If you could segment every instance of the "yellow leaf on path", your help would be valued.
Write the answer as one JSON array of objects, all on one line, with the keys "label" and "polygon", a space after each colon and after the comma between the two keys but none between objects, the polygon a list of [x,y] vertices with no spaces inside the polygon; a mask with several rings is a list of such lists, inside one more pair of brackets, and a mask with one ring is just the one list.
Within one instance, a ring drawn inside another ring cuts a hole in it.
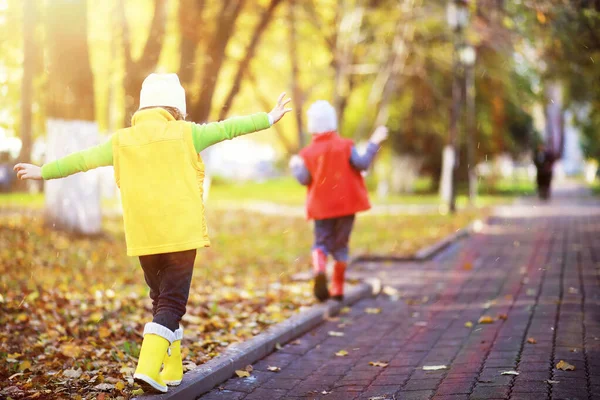
[{"label": "yellow leaf on path", "polygon": [[463,264],[463,270],[467,270],[466,271],[474,269],[473,268],[473,267],[472,263],[468,262],[467,262]]},{"label": "yellow leaf on path", "polygon": [[500,374],[503,375],[515,375],[515,376],[519,375],[519,372],[511,370],[507,371],[504,371]]},{"label": "yellow leaf on path", "polygon": [[474,327],[473,326],[473,323],[471,321],[467,321],[465,324],[465,327],[470,328]]},{"label": "yellow leaf on path", "polygon": [[481,317],[480,317],[478,321],[479,324],[490,324],[494,322],[494,320],[492,317],[485,315]]},{"label": "yellow leaf on path", "polygon": [[329,336],[338,337],[343,337],[344,335],[344,333],[343,332],[329,331],[328,334]]},{"label": "yellow leaf on path", "polygon": [[132,391],[132,395],[136,396],[144,394],[144,390],[141,388],[137,389],[135,389]]},{"label": "yellow leaf on path", "polygon": [[376,362],[369,362],[369,365],[377,367],[385,368],[386,367],[390,364],[388,363],[386,363],[378,361]]},{"label": "yellow leaf on path", "polygon": [[31,368],[31,362],[29,361],[24,361],[19,364],[19,371],[24,371]]},{"label": "yellow leaf on path", "polygon": [[81,351],[80,347],[74,344],[68,343],[64,344],[60,347],[60,352],[67,357],[78,358],[81,352]]},{"label": "yellow leaf on path", "polygon": [[103,339],[109,337],[111,333],[109,329],[103,326],[99,328],[98,333],[100,338]]},{"label": "yellow leaf on path", "polygon": [[120,391],[122,391],[125,387],[125,383],[123,381],[119,381],[115,384],[115,388]]},{"label": "yellow leaf on path", "polygon": [[381,308],[366,308],[365,311],[368,314],[377,314],[381,313]]},{"label": "yellow leaf on path", "polygon": [[241,378],[244,377],[249,377],[251,376],[249,372],[244,370],[236,370],[235,372],[237,376]]},{"label": "yellow leaf on path", "polygon": [[556,364],[556,368],[562,370],[568,371],[569,370],[575,370],[575,366],[568,363],[563,360],[561,360]]},{"label": "yellow leaf on path", "polygon": [[446,365],[433,365],[429,366],[423,366],[422,369],[426,371],[431,371],[444,370],[448,368]]},{"label": "yellow leaf on path", "polygon": [[527,340],[528,343],[532,344],[536,344],[537,342],[537,340],[535,338],[531,337],[530,336]]},{"label": "yellow leaf on path", "polygon": [[504,314],[499,314],[497,318],[500,320],[506,320],[508,319],[508,315],[503,313]]},{"label": "yellow leaf on path", "polygon": [[275,345],[275,347],[277,350],[281,350],[282,348],[281,344],[277,342]]},{"label": "yellow leaf on path", "polygon": [[268,366],[268,371],[274,372],[278,372],[282,369],[280,367],[274,366]]},{"label": "yellow leaf on path", "polygon": [[345,350],[341,350],[335,353],[335,355],[339,357],[347,356],[348,354],[349,353]]},{"label": "yellow leaf on path", "polygon": [[340,311],[340,314],[346,314],[350,312],[351,310],[351,308],[346,306],[347,307],[343,307]]}]

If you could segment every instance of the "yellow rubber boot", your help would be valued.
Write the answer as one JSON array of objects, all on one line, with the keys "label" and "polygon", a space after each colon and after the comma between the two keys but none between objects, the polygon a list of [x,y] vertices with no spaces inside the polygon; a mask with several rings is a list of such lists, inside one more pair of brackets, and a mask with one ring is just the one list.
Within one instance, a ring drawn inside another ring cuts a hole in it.
[{"label": "yellow rubber boot", "polygon": [[169,386],[177,386],[181,383],[183,376],[183,369],[181,351],[181,343],[183,336],[183,329],[179,328],[174,332],[175,338],[170,347],[170,349],[165,356],[163,362],[163,369],[160,375],[161,379]]},{"label": "yellow rubber boot", "polygon": [[135,381],[139,383],[146,390],[151,388],[157,391],[165,393],[168,389],[167,386],[160,376],[160,370],[165,356],[169,347],[174,340],[175,334],[169,329],[162,325],[151,322],[146,324],[144,331],[144,337],[134,377]]}]

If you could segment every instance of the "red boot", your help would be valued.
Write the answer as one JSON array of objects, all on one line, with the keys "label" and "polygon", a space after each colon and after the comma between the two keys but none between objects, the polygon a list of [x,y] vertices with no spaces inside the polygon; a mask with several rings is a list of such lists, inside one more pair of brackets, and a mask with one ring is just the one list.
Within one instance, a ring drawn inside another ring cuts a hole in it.
[{"label": "red boot", "polygon": [[334,268],[331,287],[330,290],[330,295],[334,300],[341,301],[343,300],[345,273],[347,263],[340,261],[336,261]]},{"label": "red boot", "polygon": [[326,267],[327,258],[323,251],[316,249],[312,252],[313,269],[314,277],[314,294],[317,299],[322,302],[329,298],[329,292],[327,288]]}]

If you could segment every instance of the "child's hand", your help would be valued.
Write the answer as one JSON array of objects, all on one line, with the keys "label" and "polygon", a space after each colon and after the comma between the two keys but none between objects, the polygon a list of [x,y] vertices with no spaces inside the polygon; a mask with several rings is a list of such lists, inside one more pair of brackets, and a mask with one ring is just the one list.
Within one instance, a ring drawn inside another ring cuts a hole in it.
[{"label": "child's hand", "polygon": [[284,108],[285,105],[289,103],[292,99],[288,99],[284,101],[283,100],[286,94],[284,91],[279,97],[276,105],[271,112],[268,113],[272,120],[274,124],[280,120],[286,113],[292,111],[292,109],[290,108]]},{"label": "child's hand", "polygon": [[370,139],[370,141],[378,145],[380,145],[383,141],[387,139],[388,135],[388,131],[387,127],[383,126],[380,126],[375,129]]},{"label": "child's hand", "polygon": [[24,163],[20,163],[15,165],[13,169],[17,172],[18,179],[25,180],[30,179],[37,180],[41,180],[42,178],[41,172],[41,168],[37,166],[30,164]]},{"label": "child's hand", "polygon": [[289,163],[289,168],[292,169],[304,165],[304,160],[298,155],[293,155],[290,160]]}]

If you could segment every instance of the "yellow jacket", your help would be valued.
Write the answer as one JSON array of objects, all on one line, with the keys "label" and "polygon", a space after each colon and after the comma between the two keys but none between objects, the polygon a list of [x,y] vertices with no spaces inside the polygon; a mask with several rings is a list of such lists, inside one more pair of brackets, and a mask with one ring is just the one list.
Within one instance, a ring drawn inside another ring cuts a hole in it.
[{"label": "yellow jacket", "polygon": [[44,179],[58,178],[106,165],[114,165],[115,179],[121,190],[127,251],[128,256],[135,256],[174,252],[209,246],[209,242],[202,198],[203,193],[204,165],[198,151],[220,141],[270,127],[270,122],[266,113],[260,113],[245,117],[232,118],[221,122],[202,125],[184,121],[177,121],[164,109],[154,108],[135,112],[131,127],[117,131],[107,143],[68,156],[43,166],[42,175]]}]

